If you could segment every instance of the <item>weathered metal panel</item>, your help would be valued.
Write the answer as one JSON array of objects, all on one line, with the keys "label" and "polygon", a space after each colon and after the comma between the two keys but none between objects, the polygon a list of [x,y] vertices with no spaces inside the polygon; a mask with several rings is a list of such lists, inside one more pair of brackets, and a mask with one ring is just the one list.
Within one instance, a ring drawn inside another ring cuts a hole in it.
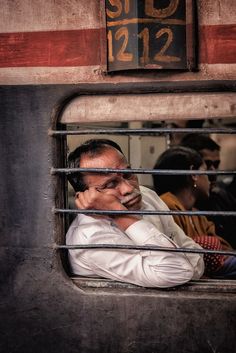
[{"label": "weathered metal panel", "polygon": [[208,26],[210,25],[202,26],[201,29],[201,37],[199,41],[199,57],[200,63],[219,64],[228,64],[235,63],[236,59],[236,25],[227,24],[229,25]]},{"label": "weathered metal panel", "polygon": [[233,118],[236,112],[236,93],[173,93],[175,94],[161,93],[157,94],[153,93],[143,95],[137,94],[97,95],[91,95],[81,96],[75,99],[66,107],[61,119],[61,123],[96,122],[99,115],[100,121],[127,121],[150,120],[196,119]]},{"label": "weathered metal panel", "polygon": [[[8,33],[0,34],[0,38],[3,55],[0,56],[0,67],[54,67],[89,66],[99,64],[101,64],[101,46],[100,44],[105,31],[102,29],[81,29],[78,30],[34,32],[14,33]],[[16,51],[19,55],[15,55]]]},{"label": "weathered metal panel", "polygon": [[[203,293],[137,289],[122,288],[118,289],[107,288],[83,290],[74,285],[64,272],[59,254],[54,249],[54,242],[60,237],[55,231],[51,210],[54,203],[54,191],[55,177],[50,175],[50,168],[54,160],[52,152],[55,138],[47,136],[52,113],[63,107],[63,101],[75,92],[75,86],[10,86],[0,88],[1,99],[0,112],[0,148],[1,182],[0,225],[1,233],[0,242],[1,262],[0,291],[1,297],[0,316],[0,351],[16,353],[65,353],[94,353],[107,352],[126,353],[177,352],[190,353],[207,352],[234,353],[236,349],[235,327],[236,323],[236,299],[233,293]],[[83,87],[76,87],[76,91],[81,91]]]},{"label": "weathered metal panel", "polygon": [[223,0],[225,1],[217,0],[198,0],[197,2],[196,0],[198,12],[198,20],[200,25],[214,25],[235,24],[236,22],[236,6],[235,1],[229,0]]},{"label": "weathered metal panel", "polygon": [[145,73],[134,72],[127,75],[117,74],[113,75],[106,75],[106,41],[105,16],[104,1],[91,0],[69,1],[39,1],[19,0],[9,1],[5,0],[1,2],[0,15],[2,20],[0,24],[0,45],[2,49],[0,53],[0,84],[50,84],[88,82],[131,82],[172,81],[185,81],[217,79],[236,79],[235,46],[236,2],[228,0],[223,1],[205,0],[197,1],[198,27],[197,40],[199,48],[197,53],[198,59],[198,72],[171,72]]},{"label": "weathered metal panel", "polygon": [[69,30],[74,30],[94,28],[100,28],[101,25],[99,15],[101,5],[101,1],[93,0],[39,0],[14,0],[10,1],[6,0],[1,0],[0,17],[1,17],[0,28],[0,33],[29,32],[36,32],[62,30],[62,31]]}]

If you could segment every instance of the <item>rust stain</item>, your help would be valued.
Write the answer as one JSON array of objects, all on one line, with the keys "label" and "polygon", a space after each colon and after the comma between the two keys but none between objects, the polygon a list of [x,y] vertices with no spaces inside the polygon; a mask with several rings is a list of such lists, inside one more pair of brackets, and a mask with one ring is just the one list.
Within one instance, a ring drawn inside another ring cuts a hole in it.
[{"label": "rust stain", "polygon": [[232,104],[231,103],[230,108],[231,113],[236,113],[236,104]]}]

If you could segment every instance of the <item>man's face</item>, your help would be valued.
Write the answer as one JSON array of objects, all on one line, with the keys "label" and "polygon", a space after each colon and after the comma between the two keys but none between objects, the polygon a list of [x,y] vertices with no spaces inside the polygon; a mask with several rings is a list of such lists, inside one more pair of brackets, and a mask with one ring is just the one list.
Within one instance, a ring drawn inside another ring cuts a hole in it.
[{"label": "man's face", "polygon": [[[213,170],[211,171],[218,170],[220,162],[220,154],[218,150],[214,150],[212,151],[208,149],[204,149],[200,151],[200,153],[202,156],[207,167],[207,170]],[[209,179],[211,183],[211,188],[213,188],[215,186],[217,177],[216,175],[209,175]]]},{"label": "man's face", "polygon": [[[129,210],[139,210],[141,207],[141,195],[139,189],[139,185],[138,181],[137,176],[133,174],[121,173],[97,174],[93,173],[87,173],[84,177],[84,181],[88,188],[95,187],[98,191],[112,195],[118,198],[123,205]],[[91,158],[87,155],[82,156],[80,164],[80,168],[105,168],[122,169],[126,169],[130,168],[130,167],[125,157],[119,151],[112,147],[107,147],[100,155]]]}]

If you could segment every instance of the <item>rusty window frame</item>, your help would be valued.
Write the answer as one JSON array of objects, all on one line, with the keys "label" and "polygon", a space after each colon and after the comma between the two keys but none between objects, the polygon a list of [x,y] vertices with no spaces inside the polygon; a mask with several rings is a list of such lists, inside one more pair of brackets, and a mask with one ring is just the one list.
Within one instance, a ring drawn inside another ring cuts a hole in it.
[{"label": "rusty window frame", "polygon": [[[152,134],[156,135],[174,133],[186,133],[191,132],[207,134],[212,133],[236,134],[236,129],[228,128],[164,128],[148,129],[144,128],[138,129],[129,129],[123,128],[119,129],[109,128],[104,129],[60,130],[50,130],[49,134],[59,139],[67,137],[69,135],[87,135],[95,133],[99,135],[107,134],[111,135],[118,134],[145,135]],[[56,244],[56,248],[59,252],[74,249],[84,248],[88,249],[101,248],[117,248],[140,250],[167,251],[201,253],[201,254],[210,253],[229,255],[236,256],[236,251],[216,251],[203,249],[199,250],[195,249],[186,249],[180,248],[176,249],[162,248],[155,246],[138,246],[102,244],[82,245],[76,245],[72,246],[63,244]],[[170,211],[118,211],[105,211],[89,210],[83,211],[54,207],[53,212],[58,215],[75,214],[83,213],[84,214],[120,214],[124,213],[137,214],[165,214],[172,215],[176,214],[193,215],[213,215],[236,216],[236,211],[186,211],[182,212]],[[236,284],[231,280],[223,280],[201,279],[196,281],[192,281],[180,287],[174,288],[174,290],[181,290],[186,289],[189,291],[204,291],[208,290],[216,292],[236,292]],[[140,287],[130,284],[113,281],[102,278],[85,278],[71,274],[70,277],[79,287],[84,289],[99,288],[113,288],[140,289]],[[151,174],[205,174],[209,175],[212,174],[223,175],[236,174],[236,171],[200,171],[172,170],[164,170],[160,171],[151,169],[133,168],[131,169],[115,170],[120,173]],[[114,169],[106,169],[104,170],[96,168],[78,168],[74,169],[64,168],[59,168],[51,167],[51,174],[60,178],[65,178],[68,173],[81,171],[98,172],[114,172]]]}]

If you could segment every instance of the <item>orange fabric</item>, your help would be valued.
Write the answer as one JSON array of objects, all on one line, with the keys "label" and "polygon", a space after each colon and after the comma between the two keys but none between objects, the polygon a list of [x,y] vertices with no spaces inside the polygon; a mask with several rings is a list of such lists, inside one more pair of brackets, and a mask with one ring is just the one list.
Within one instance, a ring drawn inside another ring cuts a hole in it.
[{"label": "orange fabric", "polygon": [[[220,237],[215,233],[215,227],[214,223],[210,221],[204,216],[197,216],[177,215],[173,215],[175,222],[184,230],[185,234],[195,240],[195,237],[204,235],[211,236],[215,236],[221,241],[222,249],[226,250],[233,249],[227,241]],[[177,211],[177,210],[182,211],[186,211],[183,206],[175,195],[169,192],[165,193],[166,194],[161,195],[161,199],[166,203],[170,210]],[[193,208],[192,210],[197,210]]]},{"label": "orange fabric", "polygon": [[[210,250],[226,250],[232,248],[224,239],[220,237],[215,234],[215,228],[214,223],[210,221],[204,216],[173,215],[175,222],[182,228],[186,235],[190,237],[197,243],[202,246],[202,248]],[[205,270],[205,275],[210,275],[217,271],[224,263],[226,257],[221,255],[213,254],[204,254]],[[175,195],[169,192],[161,195],[161,199],[166,203],[170,210],[177,211],[186,211],[183,206]]]}]

